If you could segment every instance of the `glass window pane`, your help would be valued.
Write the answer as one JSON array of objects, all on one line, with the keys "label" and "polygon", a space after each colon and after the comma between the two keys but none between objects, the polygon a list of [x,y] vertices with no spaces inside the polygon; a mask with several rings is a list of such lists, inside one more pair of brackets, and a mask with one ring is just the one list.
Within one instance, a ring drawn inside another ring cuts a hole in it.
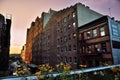
[{"label": "glass window pane", "polygon": [[90,32],[89,30],[86,34],[86,38],[89,39],[90,39]]},{"label": "glass window pane", "polygon": [[96,37],[97,35],[97,29],[94,29],[93,32],[93,37]]},{"label": "glass window pane", "polygon": [[100,34],[101,36],[105,36],[105,31],[104,27],[101,27],[100,30]]}]

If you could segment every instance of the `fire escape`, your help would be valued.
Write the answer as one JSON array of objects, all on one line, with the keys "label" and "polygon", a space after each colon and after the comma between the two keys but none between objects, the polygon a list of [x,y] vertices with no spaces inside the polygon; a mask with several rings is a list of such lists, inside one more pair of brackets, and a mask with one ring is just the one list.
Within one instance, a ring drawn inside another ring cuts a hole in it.
[{"label": "fire escape", "polygon": [[[80,56],[84,57],[85,56],[97,56],[101,54],[99,50],[98,49],[94,47],[95,48],[90,47],[92,48],[89,48],[89,44],[86,42],[90,39],[85,39],[84,37],[84,33],[81,33],[81,36],[79,40],[80,41],[80,45],[81,51],[80,52]],[[90,43],[93,44],[95,43]],[[90,51],[90,52],[89,53],[89,51]]]},{"label": "fire escape", "polygon": [[[102,57],[102,54],[98,51],[96,51],[96,49],[91,47],[91,49],[89,49],[89,44],[87,43],[87,39],[85,39],[84,34],[85,33],[81,33],[80,40],[79,38],[80,45],[79,43],[80,47],[80,57],[82,61],[83,62],[85,62],[83,64],[91,65],[92,64],[95,66],[97,66],[99,65],[99,62]],[[93,63],[94,60],[95,64],[95,65]],[[89,39],[88,38],[88,40],[89,40]],[[89,53],[89,51],[90,51],[90,52]],[[86,62],[87,62],[87,63],[86,64]]]}]

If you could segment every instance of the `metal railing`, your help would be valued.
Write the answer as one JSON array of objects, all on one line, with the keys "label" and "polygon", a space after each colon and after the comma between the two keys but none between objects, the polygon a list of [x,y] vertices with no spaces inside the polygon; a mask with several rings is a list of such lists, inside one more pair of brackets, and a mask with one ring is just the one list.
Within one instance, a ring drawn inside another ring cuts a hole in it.
[{"label": "metal railing", "polygon": [[[115,67],[120,67],[120,64],[118,64],[116,65],[104,66],[100,67],[88,68],[89,69],[79,70],[72,71],[71,70],[70,75],[82,73],[90,72],[103,70]],[[0,80],[24,80],[23,77],[15,77],[11,76],[9,77],[4,77],[0,78]],[[35,76],[27,76],[25,80],[27,79],[28,80],[32,80],[30,79],[35,80],[38,78]],[[52,73],[53,77],[56,77],[61,74],[57,73],[53,73],[53,75]],[[48,75],[49,75],[49,74],[48,73]]]}]

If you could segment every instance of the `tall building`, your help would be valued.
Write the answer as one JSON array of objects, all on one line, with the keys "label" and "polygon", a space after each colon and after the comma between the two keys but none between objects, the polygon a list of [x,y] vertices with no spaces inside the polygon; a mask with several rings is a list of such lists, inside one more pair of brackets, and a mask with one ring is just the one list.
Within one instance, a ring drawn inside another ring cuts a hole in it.
[{"label": "tall building", "polygon": [[[87,6],[83,5],[85,4],[78,3],[73,6],[71,6],[59,11],[55,11],[51,10],[47,13],[43,12],[41,16],[38,21],[40,25],[40,28],[39,25],[35,26],[36,22],[32,23],[31,27],[27,32],[27,39],[26,43],[29,45],[25,47],[32,54],[31,57],[31,62],[38,65],[41,64],[48,63],[53,66],[61,62],[67,63],[71,64],[73,70],[80,67],[80,65],[86,65],[87,67],[91,67],[103,65],[106,63],[109,64],[119,64],[120,62],[119,56],[120,50],[120,32],[119,34],[120,29],[120,25],[119,21],[115,21],[114,19],[107,16],[104,16],[92,10]],[[35,32],[36,33],[38,34],[34,36]],[[40,30],[40,32],[37,31]]]},{"label": "tall building", "polygon": [[37,17],[34,23],[33,21],[31,24],[31,27],[27,29],[27,33],[26,44],[26,53],[25,51],[26,59],[25,61],[28,65],[31,61],[34,62],[34,60],[32,60],[32,56],[35,56],[31,53],[33,52],[32,46],[33,48],[34,39],[35,41],[36,35],[37,37],[39,33],[40,34],[47,23],[55,11],[54,11],[50,9],[48,13],[44,12],[42,13],[41,18]]},{"label": "tall building", "polygon": [[10,33],[11,23],[11,19],[5,19],[3,15],[0,14],[0,76],[5,76],[7,71],[8,71],[8,67],[9,65],[8,66],[9,55],[10,41]]},{"label": "tall building", "polygon": [[[99,18],[104,16],[92,10],[87,6],[84,5],[80,3],[79,3],[72,6],[59,11],[54,12],[54,13],[47,21],[46,25],[43,25],[43,29],[41,33],[38,34],[34,40],[32,48],[32,63],[37,64],[49,63],[50,65],[54,66],[58,63],[63,62],[71,64],[72,68],[75,69],[79,66],[78,61],[79,46],[78,43],[78,27],[82,26]],[[44,18],[43,22],[45,20]]]},{"label": "tall building", "polygon": [[25,55],[26,48],[26,44],[22,47],[21,54],[20,55],[23,61],[25,62],[26,60],[26,56],[25,58],[26,54]]},{"label": "tall building", "polygon": [[50,9],[48,13],[44,12],[42,13],[41,18],[37,17],[34,23],[33,21],[31,24],[31,26],[28,30],[27,28],[27,33],[26,46],[26,54],[25,52],[26,56],[26,61],[25,62],[29,64],[32,60],[32,48],[34,40],[37,35],[42,32],[42,30],[45,26],[55,11],[54,11]]}]

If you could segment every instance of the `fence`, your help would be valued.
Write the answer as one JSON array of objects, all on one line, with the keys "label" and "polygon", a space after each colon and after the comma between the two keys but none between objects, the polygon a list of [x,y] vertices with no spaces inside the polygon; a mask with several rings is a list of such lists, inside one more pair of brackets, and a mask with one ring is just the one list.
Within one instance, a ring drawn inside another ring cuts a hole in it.
[{"label": "fence", "polygon": [[[90,68],[83,70],[78,70],[72,71],[71,70],[70,75],[76,74],[83,73],[85,72],[85,73],[94,71],[98,71],[107,69],[115,67],[120,67],[120,64],[117,65],[105,66],[100,67]],[[9,77],[4,77],[0,78],[0,80],[23,80],[23,77],[15,77],[11,76]],[[35,76],[27,76],[25,80],[27,79],[28,80],[32,80],[30,79],[35,80],[38,78]],[[55,77],[61,74],[56,73],[53,73],[53,77]],[[48,73],[48,75],[49,75],[49,74]]]}]

